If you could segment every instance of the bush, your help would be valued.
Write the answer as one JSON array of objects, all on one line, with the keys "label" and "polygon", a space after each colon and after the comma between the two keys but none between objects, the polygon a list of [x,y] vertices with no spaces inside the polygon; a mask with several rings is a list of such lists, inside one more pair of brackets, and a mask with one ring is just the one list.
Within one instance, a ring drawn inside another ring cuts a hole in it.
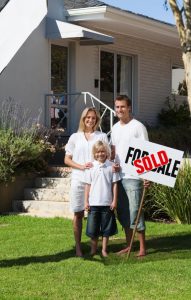
[{"label": "bush", "polygon": [[33,120],[29,118],[26,112],[17,104],[13,100],[9,99],[10,100],[3,101],[0,108],[0,177],[0,182],[7,182],[11,180],[15,175],[24,172],[37,172],[42,171],[46,169],[46,156],[49,151],[49,145],[47,142],[47,130],[44,130],[36,124],[37,120]]},{"label": "bush", "polygon": [[166,106],[167,107],[162,109],[158,116],[159,122],[162,125],[166,127],[178,126],[186,128],[187,127],[191,125],[191,120],[189,108],[187,102],[183,102],[185,103],[179,105],[177,104],[175,95],[170,96],[172,97],[167,97],[167,99],[165,103]]},{"label": "bush", "polygon": [[191,128],[185,128],[184,130],[180,127],[173,127],[169,128],[159,127],[157,128],[148,128],[149,140],[152,142],[163,145],[169,147],[184,151],[186,153],[191,153]]},{"label": "bush", "polygon": [[191,224],[191,162],[187,159],[185,159],[183,164],[180,170],[179,170],[174,188],[158,184],[152,184],[148,192],[145,208],[146,210],[149,209],[147,215],[151,213],[153,218],[159,218],[162,216],[167,216],[172,220],[178,223]]}]

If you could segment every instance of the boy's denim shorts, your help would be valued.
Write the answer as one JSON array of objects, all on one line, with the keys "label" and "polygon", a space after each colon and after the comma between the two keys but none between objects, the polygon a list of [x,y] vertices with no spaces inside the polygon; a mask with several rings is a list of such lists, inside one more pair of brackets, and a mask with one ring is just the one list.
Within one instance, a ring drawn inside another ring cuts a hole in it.
[{"label": "boy's denim shorts", "polygon": [[92,238],[98,238],[99,236],[108,237],[113,235],[117,233],[117,229],[116,220],[115,216],[114,211],[111,210],[109,206],[90,206],[90,210],[88,213],[87,224],[86,231],[86,235]]},{"label": "boy's denim shorts", "polygon": [[[136,219],[138,212],[143,191],[143,180],[127,179],[123,178],[118,184],[118,197],[117,212],[117,216],[120,223],[124,228],[129,228],[133,229],[135,224]],[[142,211],[137,228],[138,231],[142,231],[145,230],[145,226],[144,215]]]}]

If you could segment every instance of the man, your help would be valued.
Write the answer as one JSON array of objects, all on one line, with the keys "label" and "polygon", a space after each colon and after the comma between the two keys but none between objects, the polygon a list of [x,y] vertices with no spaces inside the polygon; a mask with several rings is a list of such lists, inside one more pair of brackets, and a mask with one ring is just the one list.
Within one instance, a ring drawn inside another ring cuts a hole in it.
[{"label": "man", "polygon": [[[144,125],[140,122],[133,118],[131,114],[131,101],[128,96],[124,95],[119,95],[115,100],[115,108],[116,114],[120,121],[113,126],[111,134],[112,152],[115,153],[115,161],[121,165],[120,174],[122,179],[119,185],[119,195],[117,212],[119,221],[123,227],[126,235],[127,247],[119,252],[117,253],[120,254],[126,253],[129,251],[129,247],[133,231],[134,226],[138,211],[142,195],[143,189],[143,184],[148,187],[148,182],[144,182],[138,177],[134,177],[128,174],[126,169],[125,162],[125,153],[124,149],[127,149],[129,142],[131,138],[136,138],[144,140],[148,140],[148,136],[147,131]],[[145,225],[143,213],[142,213],[138,224],[137,229],[140,244],[140,248],[138,256],[146,256],[145,239]]]}]

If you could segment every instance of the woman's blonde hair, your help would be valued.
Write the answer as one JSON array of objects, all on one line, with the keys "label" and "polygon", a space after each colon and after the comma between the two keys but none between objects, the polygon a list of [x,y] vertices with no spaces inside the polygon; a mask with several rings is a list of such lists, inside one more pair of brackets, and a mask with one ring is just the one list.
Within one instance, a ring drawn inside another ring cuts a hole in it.
[{"label": "woman's blonde hair", "polygon": [[88,107],[84,109],[82,113],[80,118],[78,131],[85,131],[85,124],[84,122],[86,117],[89,112],[95,112],[96,118],[96,122],[94,128],[93,126],[93,131],[96,131],[98,128],[100,124],[100,115],[98,111],[97,111],[95,107]]},{"label": "woman's blonde hair", "polygon": [[109,159],[111,154],[111,151],[109,146],[106,142],[102,141],[98,141],[93,145],[92,150],[92,155],[95,160],[95,156],[96,152],[97,152],[101,149],[104,149],[106,151],[107,155],[107,159]]}]

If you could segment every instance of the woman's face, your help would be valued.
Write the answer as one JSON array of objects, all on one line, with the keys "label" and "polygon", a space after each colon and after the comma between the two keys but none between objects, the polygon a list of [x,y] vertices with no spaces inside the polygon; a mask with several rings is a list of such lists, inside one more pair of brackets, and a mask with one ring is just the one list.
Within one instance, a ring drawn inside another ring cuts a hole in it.
[{"label": "woman's face", "polygon": [[96,121],[96,113],[93,111],[89,111],[86,116],[84,120],[85,129],[93,129],[94,125],[95,127]]}]

